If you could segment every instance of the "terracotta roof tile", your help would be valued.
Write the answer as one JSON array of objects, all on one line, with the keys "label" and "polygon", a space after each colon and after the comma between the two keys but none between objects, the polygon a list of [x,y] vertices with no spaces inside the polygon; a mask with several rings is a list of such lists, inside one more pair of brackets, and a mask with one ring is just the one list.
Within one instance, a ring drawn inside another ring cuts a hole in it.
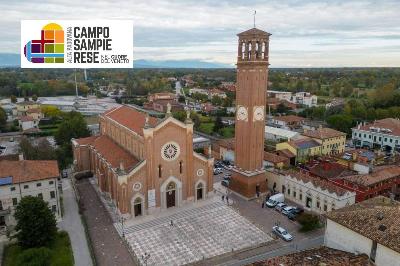
[{"label": "terracotta roof tile", "polygon": [[276,116],[272,119],[276,120],[283,121],[287,123],[296,122],[301,122],[305,120],[305,118],[294,115],[287,115],[285,116]]},{"label": "terracotta roof tile", "polygon": [[[145,124],[146,114],[126,105],[124,105],[108,111],[102,114],[102,116],[107,117],[128,128],[142,136],[143,134],[143,128]],[[155,126],[158,122],[157,118],[150,117],[149,122],[151,126]]]},{"label": "terracotta roof tile", "polygon": [[99,136],[91,136],[89,137],[77,139],[74,140],[80,145],[88,145],[93,143],[98,137]]},{"label": "terracotta roof tile", "polygon": [[315,130],[308,130],[303,133],[304,136],[307,136],[312,138],[323,139],[337,137],[346,135],[346,133],[342,132],[329,128],[318,128]]},{"label": "terracotta roof tile", "polygon": [[52,178],[56,178],[60,175],[58,167],[57,161],[53,160],[49,161],[43,160],[33,160],[11,161],[0,161],[0,177],[4,177],[11,176],[13,177],[12,183],[15,184],[32,181]]},{"label": "terracotta roof tile", "polygon": [[41,113],[41,110],[38,108],[32,108],[30,109],[29,109],[25,112],[28,113]]},{"label": "terracotta roof tile", "polygon": [[376,167],[373,171],[372,173],[366,174],[354,175],[344,176],[343,179],[356,184],[365,186],[369,186],[382,181],[394,178],[400,176],[400,167],[398,166],[390,165],[392,166],[386,166]]},{"label": "terracotta roof tile", "polygon": [[378,243],[391,249],[397,252],[400,252],[400,225],[399,221],[400,213],[400,202],[392,201],[388,198],[379,195],[378,197],[372,198],[351,206],[346,207],[327,213],[327,218],[344,226],[357,233],[377,242]]},{"label": "terracotta roof tile", "polygon": [[282,162],[289,164],[288,158],[283,156],[278,155],[274,153],[266,152],[264,152],[264,161],[268,161],[274,163],[274,164]]},{"label": "terracotta roof tile", "polygon": [[[373,122],[360,127],[359,129],[361,130],[370,131],[372,127],[373,128],[385,129],[389,129],[392,131],[390,132],[385,132],[385,134],[387,134],[399,136],[400,134],[400,121],[399,119],[391,118],[387,118],[385,119],[377,120]],[[359,127],[355,127],[352,129],[356,129]]]}]

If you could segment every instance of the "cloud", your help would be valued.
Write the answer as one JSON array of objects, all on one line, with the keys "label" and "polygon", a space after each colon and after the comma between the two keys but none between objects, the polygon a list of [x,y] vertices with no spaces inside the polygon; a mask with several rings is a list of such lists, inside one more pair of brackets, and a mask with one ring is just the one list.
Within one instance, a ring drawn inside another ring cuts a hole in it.
[{"label": "cloud", "polygon": [[[253,26],[253,10],[257,10],[256,23],[258,27],[271,33],[271,66],[278,66],[339,66],[368,65],[398,66],[400,61],[400,47],[395,48],[395,43],[400,41],[400,2],[388,0],[379,1],[371,0],[351,0],[347,1],[337,0],[325,1],[303,0],[222,0],[218,1],[204,0],[147,0],[119,1],[103,0],[97,1],[63,0],[50,1],[36,0],[0,1],[1,14],[0,21],[0,31],[2,35],[0,42],[0,52],[19,52],[19,21],[23,19],[77,19],[86,18],[119,19],[132,19],[135,25],[134,32],[135,58],[159,60],[163,59],[198,59],[233,64],[236,58],[237,42],[236,34]],[[374,59],[369,61],[365,58]]]}]

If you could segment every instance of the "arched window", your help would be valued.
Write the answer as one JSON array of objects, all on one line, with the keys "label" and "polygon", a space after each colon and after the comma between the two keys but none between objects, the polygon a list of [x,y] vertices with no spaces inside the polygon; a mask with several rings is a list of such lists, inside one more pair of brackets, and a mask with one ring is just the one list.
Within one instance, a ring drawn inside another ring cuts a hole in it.
[{"label": "arched window", "polygon": [[175,190],[176,188],[176,184],[175,183],[171,181],[167,186],[167,191]]},{"label": "arched window", "polygon": [[196,199],[199,200],[203,199],[203,183],[200,182],[196,187]]},{"label": "arched window", "polygon": [[183,162],[181,161],[180,160],[179,165],[180,172],[182,175],[183,169]]},{"label": "arched window", "polygon": [[162,176],[162,170],[161,163],[158,167],[158,173],[160,179]]}]

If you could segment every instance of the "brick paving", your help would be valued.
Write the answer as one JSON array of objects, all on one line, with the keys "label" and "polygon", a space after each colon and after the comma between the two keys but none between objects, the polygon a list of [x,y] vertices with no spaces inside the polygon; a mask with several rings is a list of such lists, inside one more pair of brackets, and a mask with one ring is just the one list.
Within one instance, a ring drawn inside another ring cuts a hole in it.
[{"label": "brick paving", "polygon": [[86,221],[95,256],[97,265],[102,266],[122,266],[137,265],[133,260],[126,246],[113,225],[113,222],[110,217],[109,214],[98,197],[94,189],[87,179],[76,182],[77,191],[78,190],[81,202],[83,205],[83,215]]}]

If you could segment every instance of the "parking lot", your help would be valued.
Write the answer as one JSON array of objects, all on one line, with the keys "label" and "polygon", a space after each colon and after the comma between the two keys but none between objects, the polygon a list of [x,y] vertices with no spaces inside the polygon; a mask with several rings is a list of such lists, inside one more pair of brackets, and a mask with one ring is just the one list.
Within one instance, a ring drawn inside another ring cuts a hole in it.
[{"label": "parking lot", "polygon": [[[265,195],[255,200],[248,201],[233,193],[229,193],[229,197],[233,202],[232,207],[236,209],[239,213],[247,218],[265,232],[271,234],[273,225],[279,225],[288,231],[294,238],[293,242],[297,242],[303,239],[317,236],[323,234],[323,228],[309,233],[303,233],[299,232],[300,226],[297,222],[290,219],[274,208],[269,208],[265,206],[262,209],[262,202],[265,201]],[[220,186],[224,176],[231,172],[227,169],[223,169],[221,174],[214,175],[214,187],[221,193],[227,193],[226,187]],[[290,206],[298,206],[298,205],[285,199],[285,203]],[[281,245],[285,243],[281,238],[278,242]]]}]

